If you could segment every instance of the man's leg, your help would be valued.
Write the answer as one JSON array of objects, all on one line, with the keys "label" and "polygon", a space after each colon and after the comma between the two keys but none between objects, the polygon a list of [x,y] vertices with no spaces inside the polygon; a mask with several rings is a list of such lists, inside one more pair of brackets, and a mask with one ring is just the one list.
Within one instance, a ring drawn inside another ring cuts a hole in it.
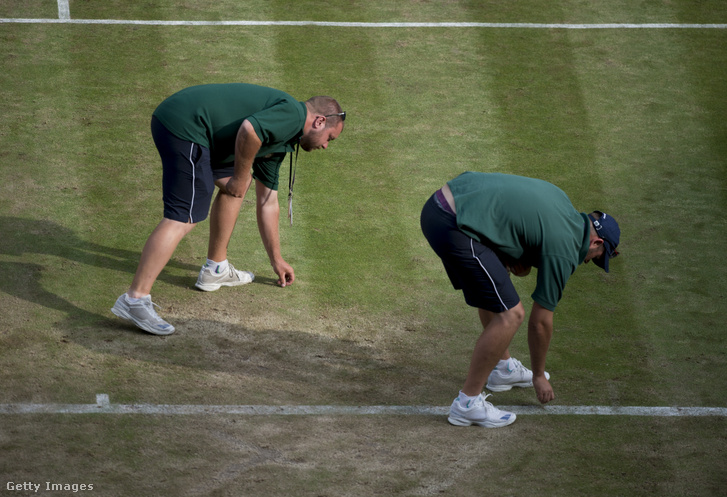
[{"label": "man's leg", "polygon": [[179,243],[185,235],[196,225],[192,223],[184,223],[164,218],[157,226],[149,237],[142,252],[139,264],[130,288],[127,293],[130,298],[142,298],[151,293],[151,288],[159,275],[169,261]]},{"label": "man's leg", "polygon": [[131,321],[140,328],[150,333],[158,335],[168,335],[175,332],[175,328],[157,315],[150,295],[151,289],[156,279],[168,262],[180,241],[196,224],[184,223],[164,218],[157,226],[149,237],[144,247],[136,273],[128,292],[119,297],[111,310],[115,315]]},{"label": "man's leg", "polygon": [[504,427],[514,422],[517,418],[514,413],[499,410],[486,400],[487,396],[481,394],[490,373],[508,348],[515,333],[524,320],[524,310],[521,302],[514,307],[501,313],[489,313],[480,308],[480,316],[484,329],[475,346],[467,378],[463,387],[457,398],[453,401],[448,419],[451,424],[458,426],[469,426],[473,424],[490,428]]},{"label": "man's leg", "polygon": [[[494,369],[490,373],[485,388],[493,392],[501,392],[508,391],[515,387],[527,388],[533,386],[532,379],[533,375],[531,370],[524,366],[521,361],[514,358],[510,361],[511,357],[508,346],[500,357],[500,361],[496,363]],[[485,329],[488,324],[497,314],[479,308],[480,314],[480,318]],[[545,372],[546,379],[550,378],[549,372]]]},{"label": "man's leg", "polygon": [[[483,326],[483,329],[486,328],[491,319],[497,314],[483,309],[479,309],[479,316]],[[508,360],[511,356],[509,350],[509,346],[502,355],[500,360],[504,361]]]},{"label": "man's leg", "polygon": [[211,260],[221,262],[227,259],[227,250],[244,198],[245,197],[234,197],[223,192],[224,185],[229,177],[215,182],[220,188],[211,207],[210,216],[210,233],[207,258]]},{"label": "man's leg", "polygon": [[470,365],[468,375],[462,390],[466,395],[474,397],[480,395],[484,389],[488,377],[499,361],[509,349],[509,345],[514,335],[524,319],[525,312],[521,302],[513,308],[500,313],[492,313],[479,308],[479,313],[484,329],[475,346]]},{"label": "man's leg", "polygon": [[227,260],[227,251],[243,201],[245,197],[235,197],[224,192],[224,188],[228,178],[216,180],[217,185],[220,189],[212,205],[210,213],[210,233],[207,259],[220,264],[214,265],[207,263],[201,269],[195,287],[204,291],[215,291],[224,286],[230,287],[247,284],[254,281],[254,274],[248,271],[237,270]]}]

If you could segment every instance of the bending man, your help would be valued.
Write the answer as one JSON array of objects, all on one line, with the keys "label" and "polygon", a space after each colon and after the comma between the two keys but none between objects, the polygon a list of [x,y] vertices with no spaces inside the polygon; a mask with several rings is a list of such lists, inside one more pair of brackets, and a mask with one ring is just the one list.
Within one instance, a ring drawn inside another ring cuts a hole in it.
[{"label": "bending man", "polygon": [[[450,409],[449,423],[460,426],[502,427],[515,422],[516,414],[496,409],[482,394],[486,384],[491,391],[504,391],[516,387],[533,387],[541,404],[553,400],[554,394],[544,365],[553,330],[553,313],[569,278],[579,264],[591,261],[608,272],[609,259],[615,256],[621,232],[615,220],[603,212],[579,213],[562,190],[543,180],[495,173],[466,172],[446,184],[427,201],[421,215],[422,231],[433,249],[441,259],[454,288],[462,290],[467,304],[477,308],[484,330],[476,343],[465,383]],[[528,324],[528,339],[532,371],[508,354],[510,342],[525,317],[525,311],[509,275],[526,276],[532,267],[537,268],[537,284],[532,297],[534,301]]]},{"label": "bending man", "polygon": [[[162,161],[164,216],[145,244],[135,276],[128,291],[117,299],[112,312],[150,333],[164,336],[173,333],[174,327],[156,315],[150,295],[152,286],[184,236],[210,214],[210,233],[207,261],[200,271],[196,287],[205,291],[214,291],[223,286],[236,286],[251,282],[255,278],[252,273],[235,269],[227,260],[227,249],[244,197],[254,178],[259,232],[280,286],[292,285],[295,278],[293,269],[281,255],[279,240],[279,208],[277,192],[280,166],[286,154],[298,145],[305,151],[324,149],[343,131],[345,115],[337,101],[329,97],[314,97],[302,103],[281,90],[240,83],[192,86],[169,97],[154,110],[151,125],[152,135]],[[212,197],[216,185],[220,190],[212,204]]]}]

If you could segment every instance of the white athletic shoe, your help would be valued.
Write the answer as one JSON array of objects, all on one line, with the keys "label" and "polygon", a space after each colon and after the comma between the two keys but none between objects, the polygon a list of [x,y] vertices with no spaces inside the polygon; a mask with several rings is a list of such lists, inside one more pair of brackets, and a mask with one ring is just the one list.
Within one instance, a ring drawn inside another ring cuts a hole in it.
[{"label": "white athletic shoe", "polygon": [[155,304],[151,301],[151,296],[149,295],[140,299],[136,302],[131,302],[126,292],[117,299],[115,305],[110,309],[114,314],[124,319],[130,320],[137,326],[143,330],[156,335],[169,335],[175,332],[175,328],[158,316],[154,309]]},{"label": "white athletic shoe", "polygon": [[517,419],[514,413],[499,410],[485,399],[491,395],[484,396],[480,394],[465,405],[461,405],[459,396],[453,401],[448,419],[449,423],[456,426],[470,426],[474,424],[482,427],[491,428],[503,427],[511,424]]},{"label": "white athletic shoe", "polygon": [[195,285],[198,289],[205,291],[215,291],[224,286],[236,286],[251,283],[254,279],[254,275],[252,272],[237,270],[230,263],[227,270],[217,274],[219,267],[215,268],[205,264],[200,271],[197,281]]},{"label": "white athletic shoe", "polygon": [[[497,366],[490,374],[486,387],[489,390],[495,392],[502,392],[511,390],[514,387],[528,388],[533,386],[533,372],[527,368],[517,359],[511,357],[512,369],[502,368],[498,369]],[[550,378],[549,372],[545,372],[546,379]]]}]

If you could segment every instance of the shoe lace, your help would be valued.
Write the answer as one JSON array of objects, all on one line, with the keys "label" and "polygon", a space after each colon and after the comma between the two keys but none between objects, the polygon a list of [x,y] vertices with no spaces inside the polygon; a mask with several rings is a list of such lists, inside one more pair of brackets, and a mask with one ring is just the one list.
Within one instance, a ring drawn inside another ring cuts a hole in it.
[{"label": "shoe lace", "polygon": [[484,394],[480,396],[480,401],[483,406],[488,410],[489,410],[494,407],[490,402],[486,400],[488,397],[492,396],[492,394],[488,394],[484,395]]},{"label": "shoe lace", "polygon": [[481,401],[483,406],[488,413],[489,416],[489,414],[494,415],[492,416],[497,415],[500,411],[493,404],[486,400],[488,397],[492,396],[492,394],[488,394],[486,395],[482,395],[481,397]]},{"label": "shoe lace", "polygon": [[147,309],[151,315],[155,318],[159,320],[161,320],[161,319],[156,312],[154,308],[155,307],[161,310],[163,308],[157,304],[150,300],[149,301],[150,304]]},{"label": "shoe lace", "polygon": [[238,280],[240,277],[239,278],[239,274],[237,271],[231,263],[228,263],[228,268],[229,276],[233,278],[234,279]]},{"label": "shoe lace", "polygon": [[514,373],[517,371],[523,371],[527,369],[520,361],[514,358],[511,358],[513,366],[512,373]]}]

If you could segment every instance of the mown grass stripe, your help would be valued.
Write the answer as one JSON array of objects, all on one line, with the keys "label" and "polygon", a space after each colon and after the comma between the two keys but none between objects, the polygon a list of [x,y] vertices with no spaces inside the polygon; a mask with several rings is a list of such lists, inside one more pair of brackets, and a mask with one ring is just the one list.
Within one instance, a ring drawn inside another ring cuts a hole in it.
[{"label": "mown grass stripe", "polygon": [[550,23],[489,23],[467,22],[337,22],[315,21],[211,21],[175,20],[133,20],[111,19],[72,19],[68,18],[50,19],[10,18],[0,18],[0,23],[83,24],[142,25],[181,26],[313,26],[336,27],[375,28],[514,28],[537,29],[576,29],[580,30],[595,29],[727,29],[727,24],[651,23],[604,23],[582,24]]}]

